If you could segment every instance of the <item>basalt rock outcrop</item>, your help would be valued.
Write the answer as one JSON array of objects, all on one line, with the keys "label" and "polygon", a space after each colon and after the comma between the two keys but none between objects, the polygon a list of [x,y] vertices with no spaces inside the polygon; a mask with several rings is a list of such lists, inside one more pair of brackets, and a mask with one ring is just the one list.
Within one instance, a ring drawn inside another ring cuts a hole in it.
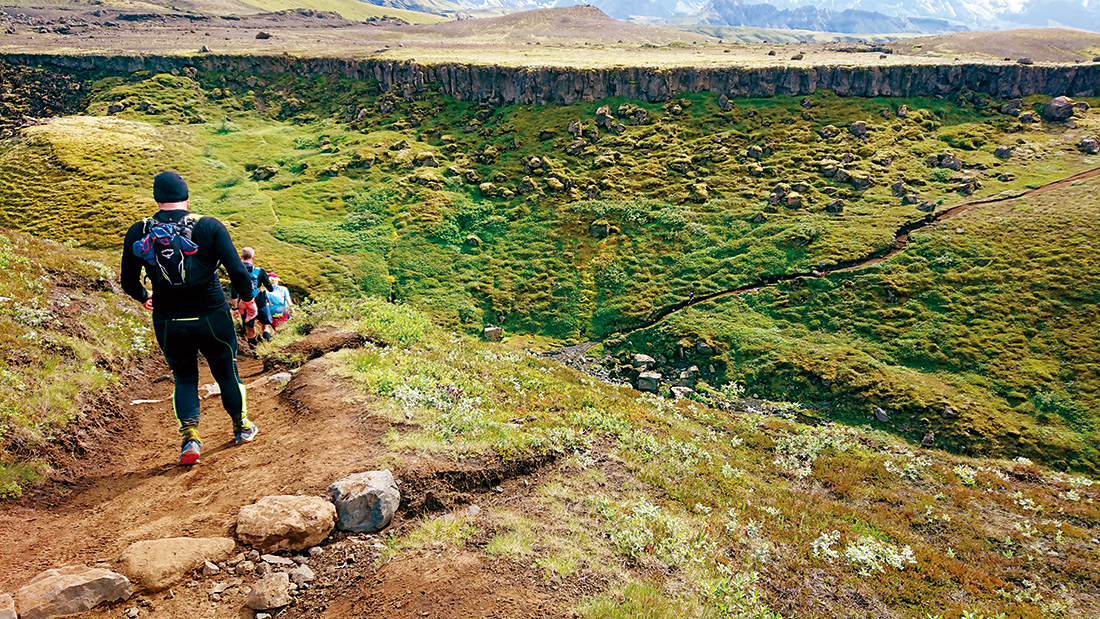
[{"label": "basalt rock outcrop", "polygon": [[306,58],[278,55],[223,55],[207,53],[190,56],[140,56],[21,54],[0,54],[0,61],[27,67],[41,67],[90,77],[144,71],[166,72],[207,71],[261,75],[295,74],[304,76],[324,74],[363,80],[376,80],[384,91],[397,93],[408,99],[429,91],[490,105],[562,103],[597,100],[613,96],[646,101],[664,101],[689,92],[716,92],[732,97],[802,96],[826,89],[844,96],[880,97],[946,96],[968,91],[1004,98],[1041,94],[1053,96],[1100,96],[1100,65],[1039,65],[967,63],[864,66],[857,65],[676,68],[632,67],[596,68],[552,67],[510,67],[452,63],[424,64],[416,62],[324,57]]}]

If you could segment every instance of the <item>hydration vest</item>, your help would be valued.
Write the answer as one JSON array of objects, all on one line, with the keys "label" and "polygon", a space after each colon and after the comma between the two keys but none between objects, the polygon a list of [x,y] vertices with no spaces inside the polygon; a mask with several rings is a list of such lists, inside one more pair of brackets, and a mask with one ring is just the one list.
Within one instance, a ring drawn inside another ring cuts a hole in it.
[{"label": "hydration vest", "polygon": [[132,245],[132,252],[147,264],[146,272],[161,285],[174,288],[184,288],[206,283],[214,270],[197,259],[198,245],[192,241],[193,230],[201,215],[186,214],[179,222],[166,222],[151,218],[144,219],[143,237]]}]

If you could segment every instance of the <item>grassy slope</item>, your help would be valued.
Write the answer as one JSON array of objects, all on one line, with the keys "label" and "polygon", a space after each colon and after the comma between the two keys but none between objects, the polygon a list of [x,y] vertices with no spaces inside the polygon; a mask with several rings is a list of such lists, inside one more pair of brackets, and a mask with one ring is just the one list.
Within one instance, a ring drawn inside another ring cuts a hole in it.
[{"label": "grassy slope", "polygon": [[[783,420],[798,404],[730,401],[726,411],[663,399],[604,384],[511,348],[446,336],[410,307],[371,301],[351,304],[341,301],[312,304],[298,328],[305,331],[326,323],[349,325],[388,343],[388,347],[341,351],[331,359],[335,372],[375,397],[372,410],[402,424],[386,438],[391,467],[429,455],[475,462],[555,455],[562,466],[539,476],[537,491],[512,510],[497,507],[472,518],[464,508],[425,517],[419,528],[386,543],[391,554],[428,548],[437,553],[465,547],[471,536],[481,540],[475,551],[540,567],[548,580],[609,581],[610,590],[585,600],[577,610],[583,617],[809,617],[1085,617],[1097,613],[1094,535],[1100,497],[1092,480],[1051,472],[1026,462],[959,458],[934,450],[914,450],[887,434],[832,425],[806,427]],[[279,335],[278,345],[296,337],[289,331]]]},{"label": "grassy slope", "polygon": [[0,229],[0,370],[0,498],[21,494],[21,486],[46,476],[56,444],[65,442],[59,429],[79,415],[84,405],[103,395],[117,382],[117,374],[136,358],[151,352],[152,344],[146,319],[137,305],[113,290],[117,274],[109,265],[112,259],[99,252],[77,250],[35,237]]},{"label": "grassy slope", "polygon": [[[661,105],[612,100],[566,106],[486,108],[434,96],[415,102],[377,93],[371,84],[324,78],[280,78],[247,84],[247,76],[188,77],[138,76],[133,84],[108,79],[97,87],[88,112],[103,116],[115,102],[125,123],[102,118],[73,119],[30,130],[0,151],[0,222],[63,240],[73,237],[94,247],[116,246],[126,222],[152,207],[145,195],[148,180],[160,167],[176,167],[189,177],[196,210],[226,219],[237,243],[257,246],[263,261],[299,292],[390,294],[433,309],[446,325],[472,331],[496,321],[510,330],[566,340],[612,333],[641,323],[657,310],[688,298],[743,285],[767,276],[853,259],[890,245],[895,228],[922,215],[894,195],[891,185],[900,178],[921,198],[949,205],[966,199],[950,191],[966,176],[979,178],[985,195],[1043,183],[1098,163],[1075,150],[1076,141],[1099,125],[1092,112],[1079,119],[1080,129],[1020,122],[961,101],[844,99],[818,92],[804,109],[796,99],[744,100],[723,112],[712,95],[695,95]],[[1089,358],[1044,352],[1045,371],[989,371],[989,360],[963,354],[972,348],[1017,354],[1034,327],[1020,321],[973,323],[947,280],[933,280],[933,291],[953,300],[937,319],[965,334],[956,350],[929,356],[943,333],[921,325],[917,310],[881,306],[874,296],[819,309],[806,292],[760,294],[762,308],[748,329],[788,329],[781,342],[735,351],[722,345],[717,363],[702,364],[706,381],[742,380],[775,398],[809,371],[815,389],[804,393],[844,419],[863,418],[874,404],[901,411],[898,428],[919,438],[926,426],[947,434],[947,445],[1012,454],[1014,449],[1088,468],[1096,463],[1081,447],[1092,426],[1039,413],[1043,406],[1095,411],[1092,377],[1080,369]],[[698,336],[733,345],[741,327],[718,314],[662,327],[660,337],[631,339],[636,350],[667,353]],[[628,114],[643,109],[650,119],[616,135],[605,130],[571,154],[567,124],[578,119],[590,130],[601,104]],[[1087,304],[1032,304],[1010,290],[1000,297],[1012,312],[1034,314],[1034,322],[1088,324]],[[996,418],[973,445],[949,429],[964,423],[929,423],[946,402],[966,412],[966,419]],[[881,373],[841,388],[828,376],[836,350]],[[872,180],[865,191],[823,176],[818,166],[823,159],[851,160],[843,166]],[[779,183],[806,185],[803,209],[767,208],[768,193]],[[924,158],[952,146],[969,168],[965,175],[927,166]],[[988,266],[987,255],[970,248],[957,254],[959,270]],[[608,220],[614,233],[601,241],[588,236],[588,225],[595,220]],[[86,217],[56,220],[56,205],[77,206]],[[1084,225],[1054,210],[1046,216],[1052,227]],[[997,144],[1014,144],[1016,155],[1002,162],[991,154]],[[868,123],[866,142],[845,130],[856,119]],[[847,204],[840,215],[823,211],[835,196]],[[268,167],[276,173],[270,180],[253,181],[253,170]],[[822,337],[831,343],[828,355],[809,345]],[[989,254],[1021,250],[1011,245],[982,249]],[[830,124],[840,129],[828,142],[819,133]],[[901,104],[911,109],[907,119],[895,116]],[[759,161],[748,155],[752,147],[765,149]],[[419,165],[430,154],[440,165]],[[747,370],[766,360],[768,371]],[[1079,214],[1086,223],[1091,202]]]}]

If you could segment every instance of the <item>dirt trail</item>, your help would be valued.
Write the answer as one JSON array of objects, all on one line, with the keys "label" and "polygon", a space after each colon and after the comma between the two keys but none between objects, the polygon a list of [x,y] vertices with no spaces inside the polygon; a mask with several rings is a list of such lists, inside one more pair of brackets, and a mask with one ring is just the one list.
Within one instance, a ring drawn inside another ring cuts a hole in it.
[{"label": "dirt trail", "polygon": [[[241,365],[242,380],[248,385],[250,416],[261,427],[256,443],[233,447],[231,422],[216,397],[204,399],[201,429],[204,441],[201,465],[189,468],[176,466],[178,441],[170,406],[171,380],[161,380],[146,390],[136,390],[121,403],[133,424],[112,463],[82,480],[84,489],[44,505],[32,500],[5,505],[0,516],[0,590],[13,591],[44,569],[72,563],[114,562],[125,547],[137,540],[179,536],[230,536],[239,508],[269,494],[320,494],[338,476],[368,467],[379,442],[369,428],[355,427],[346,412],[357,408],[359,403],[335,397],[327,405],[302,414],[285,398],[275,397],[280,385],[264,380],[260,361],[244,360]],[[287,387],[288,393],[323,375],[317,366],[306,366]],[[155,403],[131,404],[131,400],[161,400]],[[214,383],[205,369],[202,384]]]},{"label": "dirt trail", "polygon": [[[119,439],[92,460],[105,462],[80,478],[71,494],[41,496],[0,503],[0,592],[12,593],[45,569],[80,563],[117,569],[119,554],[134,541],[170,537],[232,536],[239,508],[271,494],[324,495],[329,483],[347,474],[379,467],[378,458],[388,453],[381,440],[387,432],[411,429],[372,413],[372,402],[329,374],[326,358],[306,362],[285,387],[267,378],[281,370],[264,368],[259,360],[241,359],[241,375],[248,388],[249,415],[261,429],[255,443],[233,447],[231,423],[217,396],[203,399],[201,432],[204,439],[202,462],[194,467],[177,467],[178,436],[170,404],[172,383],[162,363],[153,372],[155,379],[135,382],[116,400],[123,413],[122,427],[112,433]],[[557,617],[594,584],[583,581],[550,589],[537,568],[479,558],[476,546],[443,555],[414,553],[398,557],[377,570],[362,552],[353,567],[343,563],[352,552],[369,547],[365,540],[334,532],[321,556],[311,562],[320,579],[285,614],[291,617],[324,617],[332,619],[382,615],[395,618],[516,616],[511,611],[522,607],[528,617]],[[418,516],[457,508],[476,499],[479,505],[522,503],[549,460],[516,461],[509,464],[447,461],[402,454],[394,473],[402,482],[402,507],[388,532],[396,534],[413,526]],[[229,575],[200,581],[183,582],[168,592],[150,595],[138,592],[131,600],[82,614],[91,619],[119,617],[120,610],[142,605],[141,616],[174,619],[251,617],[240,588],[229,589],[216,604],[206,596],[215,580],[230,581]],[[316,333],[292,345],[307,358],[363,342],[343,332]],[[214,383],[203,367],[200,386]]]}]

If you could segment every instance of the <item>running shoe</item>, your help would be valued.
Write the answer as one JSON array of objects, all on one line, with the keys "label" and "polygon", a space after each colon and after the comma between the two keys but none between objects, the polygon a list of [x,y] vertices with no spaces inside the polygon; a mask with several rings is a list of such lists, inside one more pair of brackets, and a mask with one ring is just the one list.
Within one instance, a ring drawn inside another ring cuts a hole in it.
[{"label": "running shoe", "polygon": [[200,459],[200,453],[201,443],[197,440],[188,440],[183,443],[179,463],[180,466],[190,466],[198,463]]},{"label": "running shoe", "polygon": [[253,441],[258,432],[258,427],[253,423],[247,420],[244,420],[242,427],[235,430],[234,441],[236,445],[251,442]]}]

